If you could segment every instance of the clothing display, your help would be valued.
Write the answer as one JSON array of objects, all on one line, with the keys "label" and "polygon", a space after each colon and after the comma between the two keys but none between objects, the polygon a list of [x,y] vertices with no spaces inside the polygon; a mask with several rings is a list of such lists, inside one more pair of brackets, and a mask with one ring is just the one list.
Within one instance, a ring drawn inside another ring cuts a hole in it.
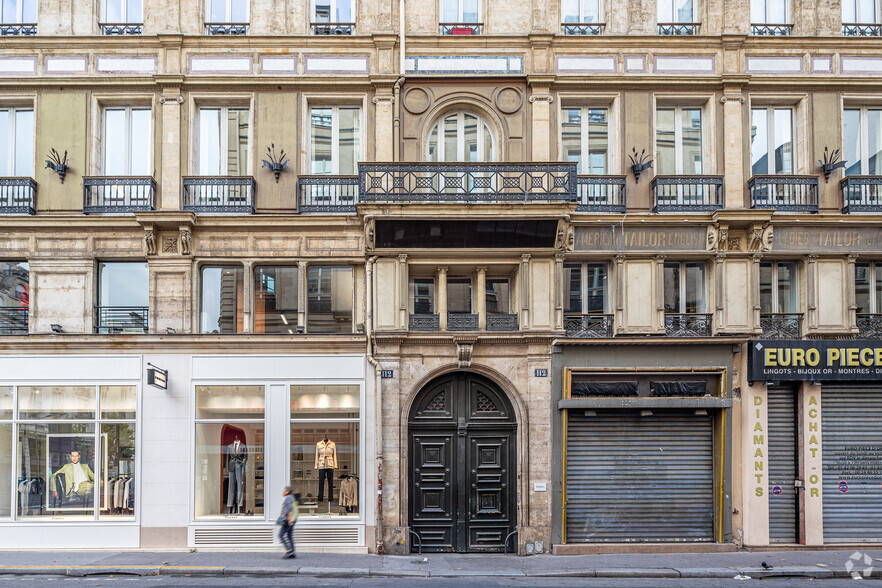
[{"label": "clothing display", "polygon": [[358,482],[356,476],[349,474],[343,476],[340,483],[340,505],[347,508],[347,512],[353,512],[353,507],[356,507],[358,503]]},{"label": "clothing display", "polygon": [[247,446],[237,438],[229,445],[225,448],[226,456],[226,467],[229,475],[228,479],[227,498],[226,506],[231,508],[231,512],[240,512],[244,503],[245,485],[245,475],[247,459]]},{"label": "clothing display", "polygon": [[316,448],[315,469],[337,469],[337,461],[336,446],[334,442],[327,439],[318,442]]},{"label": "clothing display", "polygon": [[134,510],[134,492],[135,486],[132,478],[126,476],[122,476],[118,478],[112,478],[107,481],[107,503],[104,508],[115,514],[133,514]]},{"label": "clothing display", "polygon": [[58,476],[62,475],[64,480],[63,493],[66,496],[74,494],[82,496],[92,491],[94,479],[94,475],[91,469],[88,465],[81,462],[75,463],[69,462],[63,466],[51,476],[50,483],[50,488],[55,488]]},{"label": "clothing display", "polygon": [[318,498],[318,502],[322,502],[324,498],[324,480],[327,479],[328,493],[328,501],[333,503],[333,495],[334,470],[329,468],[323,468],[318,470],[319,475]]}]

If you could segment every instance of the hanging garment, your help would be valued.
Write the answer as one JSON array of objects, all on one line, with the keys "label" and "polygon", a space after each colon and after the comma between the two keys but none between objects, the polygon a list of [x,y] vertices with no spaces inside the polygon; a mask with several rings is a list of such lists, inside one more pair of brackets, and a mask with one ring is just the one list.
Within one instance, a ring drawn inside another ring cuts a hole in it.
[{"label": "hanging garment", "polygon": [[346,507],[352,507],[357,506],[358,485],[356,479],[350,476],[344,479],[340,482],[340,505]]}]

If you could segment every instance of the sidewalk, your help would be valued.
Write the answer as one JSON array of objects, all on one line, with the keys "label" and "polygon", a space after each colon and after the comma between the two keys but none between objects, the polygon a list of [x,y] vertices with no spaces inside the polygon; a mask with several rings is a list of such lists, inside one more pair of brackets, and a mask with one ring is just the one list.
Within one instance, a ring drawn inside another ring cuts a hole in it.
[{"label": "sidewalk", "polygon": [[[319,554],[304,553],[291,560],[282,560],[279,552],[233,552],[229,551],[173,552],[115,552],[99,551],[77,552],[0,552],[0,574],[43,574],[81,576],[96,574],[169,575],[276,575],[300,574],[320,577],[411,576],[433,577],[490,576],[672,578],[731,578],[741,573],[754,578],[789,576],[821,578],[850,577],[852,571],[860,573],[872,567],[872,577],[882,577],[882,550],[861,550],[861,557],[850,560],[856,550],[842,550],[714,553],[704,554],[617,554],[574,556],[521,556],[492,554],[433,554],[402,556]],[[863,555],[873,558],[867,565]],[[764,570],[763,561],[773,567]]]}]

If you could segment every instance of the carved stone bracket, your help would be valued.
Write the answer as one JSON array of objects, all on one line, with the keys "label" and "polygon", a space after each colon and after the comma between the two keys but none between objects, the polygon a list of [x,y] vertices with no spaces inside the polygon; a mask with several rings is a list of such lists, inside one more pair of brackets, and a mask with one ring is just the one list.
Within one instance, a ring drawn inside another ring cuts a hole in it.
[{"label": "carved stone bracket", "polygon": [[723,105],[728,102],[737,102],[741,104],[745,102],[744,96],[741,94],[725,94],[720,97],[720,101]]},{"label": "carved stone bracket", "polygon": [[760,251],[765,252],[771,250],[773,238],[773,227],[768,223],[761,225],[755,225],[750,228],[748,235],[748,247],[750,251]]},{"label": "carved stone bracket", "polygon": [[471,366],[473,355],[473,350],[476,339],[460,339],[455,340],[457,362],[459,367],[467,367]]},{"label": "carved stone bracket", "polygon": [[550,95],[537,95],[535,94],[530,96],[529,101],[531,104],[539,102],[544,102],[550,104],[553,102],[554,98]]},{"label": "carved stone bracket", "polygon": [[157,247],[155,229],[151,226],[145,229],[145,243],[148,256],[152,256],[157,254]]},{"label": "carved stone bracket", "polygon": [[372,98],[372,102],[375,104],[385,103],[392,104],[394,101],[394,96],[390,94],[387,95],[377,95]]},{"label": "carved stone bracket", "polygon": [[191,255],[191,232],[189,228],[185,226],[184,227],[180,227],[179,232],[181,247],[181,255]]},{"label": "carved stone bracket", "polygon": [[183,96],[179,95],[174,96],[162,96],[159,100],[160,104],[172,103],[183,104],[184,100]]},{"label": "carved stone bracket", "polygon": [[374,219],[366,220],[364,229],[365,233],[365,243],[367,249],[373,249],[375,246],[375,223]]}]

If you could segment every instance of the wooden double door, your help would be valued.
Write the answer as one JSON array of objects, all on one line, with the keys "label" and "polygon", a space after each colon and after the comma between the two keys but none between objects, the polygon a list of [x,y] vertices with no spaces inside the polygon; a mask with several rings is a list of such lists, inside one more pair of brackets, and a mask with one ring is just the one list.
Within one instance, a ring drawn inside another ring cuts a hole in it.
[{"label": "wooden double door", "polygon": [[410,525],[420,539],[412,538],[413,550],[421,543],[423,552],[503,552],[509,534],[516,527],[516,423],[510,403],[501,391],[486,378],[471,373],[458,373],[439,378],[425,387],[416,400],[409,416],[409,513]]}]

